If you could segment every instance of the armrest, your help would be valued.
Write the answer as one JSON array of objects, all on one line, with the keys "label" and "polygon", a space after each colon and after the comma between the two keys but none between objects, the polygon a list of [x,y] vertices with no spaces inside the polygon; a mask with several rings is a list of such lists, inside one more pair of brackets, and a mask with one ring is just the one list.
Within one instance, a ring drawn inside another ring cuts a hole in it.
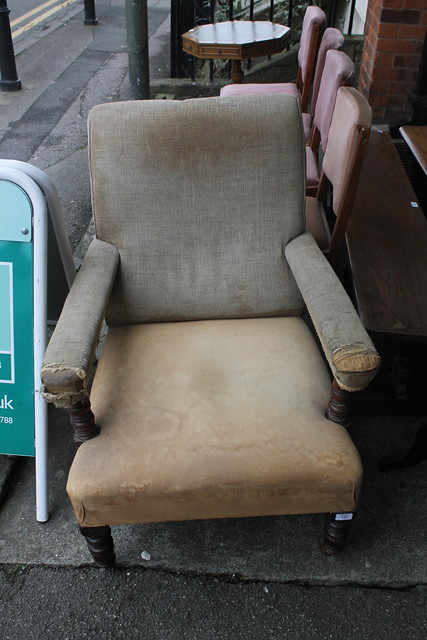
[{"label": "armrest", "polygon": [[89,247],[86,256],[67,297],[60,317],[46,351],[41,372],[43,387],[43,395],[48,402],[53,402],[56,406],[67,407],[85,399],[89,374],[103,319],[119,261],[119,253],[116,247],[108,243],[94,239]]},{"label": "armrest", "polygon": [[309,232],[305,233],[290,242],[285,249],[285,254],[302,295],[337,383],[343,390],[356,391],[364,389],[375,376],[380,365],[380,358],[357,313],[337,276]]}]

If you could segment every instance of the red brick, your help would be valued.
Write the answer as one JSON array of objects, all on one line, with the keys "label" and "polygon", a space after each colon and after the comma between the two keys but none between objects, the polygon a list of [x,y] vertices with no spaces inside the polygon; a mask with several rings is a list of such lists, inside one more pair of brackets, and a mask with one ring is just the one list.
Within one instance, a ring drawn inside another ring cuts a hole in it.
[{"label": "red brick", "polygon": [[424,40],[425,35],[426,31],[426,27],[422,25],[400,25],[398,34],[400,38],[408,38],[413,39]]},{"label": "red brick", "polygon": [[381,38],[378,40],[377,49],[379,51],[397,53],[413,53],[415,50],[415,42],[412,40],[403,40],[396,38]]},{"label": "red brick", "polygon": [[404,1],[406,0],[384,0],[383,5],[384,8],[399,8],[403,6],[404,6]]},{"label": "red brick", "polygon": [[378,40],[378,30],[371,29],[366,33],[365,40],[365,46],[367,42],[368,43],[375,48]]},{"label": "red brick", "polygon": [[385,23],[414,24],[419,24],[421,17],[421,12],[416,10],[394,9],[383,9],[381,13],[380,20]]},{"label": "red brick", "polygon": [[377,47],[373,45],[372,41],[368,38],[366,38],[364,42],[364,53],[365,53],[367,57],[371,57],[373,54],[376,48]]},{"label": "red brick", "polygon": [[423,50],[424,42],[424,40],[418,40],[417,42],[416,40],[415,52],[421,54],[422,54]]},{"label": "red brick", "polygon": [[391,82],[390,81],[389,86],[388,93],[392,95],[400,95],[407,96],[411,92],[414,87],[414,83]]},{"label": "red brick", "polygon": [[387,82],[382,82],[374,81],[371,83],[370,90],[370,95],[380,95],[384,96],[388,94],[389,92],[389,83]]},{"label": "red brick", "polygon": [[372,107],[379,107],[384,108],[385,106],[385,97],[381,95],[369,95],[369,102]]},{"label": "red brick", "polygon": [[365,97],[366,97],[369,95],[369,91],[364,77],[363,79],[359,77],[358,87],[357,87],[360,93]]},{"label": "red brick", "polygon": [[[398,36],[399,27],[400,26],[396,24],[392,24],[380,23],[378,31],[378,35],[381,37],[388,38],[394,38]],[[417,27],[421,29],[423,28],[421,27]]]},{"label": "red brick", "polygon": [[422,13],[421,21],[420,19],[421,24],[426,25],[427,25],[427,10]]},{"label": "red brick", "polygon": [[393,62],[393,53],[376,52],[374,56],[373,62],[375,67],[391,67]]},{"label": "red brick", "polygon": [[372,74],[372,79],[385,81],[386,80],[390,80],[394,70],[392,68],[384,67],[379,67],[375,66],[373,69]]},{"label": "red brick", "polygon": [[403,2],[402,7],[406,9],[420,9],[422,10],[426,8],[426,4],[425,0],[403,0]]},{"label": "red brick", "polygon": [[389,79],[390,81],[401,82],[409,82],[411,75],[411,70],[406,69],[402,68],[394,68],[390,70]]},{"label": "red brick", "polygon": [[406,95],[390,95],[386,96],[385,106],[388,108],[403,108],[407,105],[408,94],[404,94]]},{"label": "red brick", "polygon": [[393,67],[398,68],[414,69],[414,68],[418,69],[420,61],[420,56],[416,54],[410,55],[412,54],[404,55],[398,54],[394,56]]},{"label": "red brick", "polygon": [[[383,4],[383,0],[371,0],[369,3],[369,8],[370,8],[375,12],[382,9]],[[401,3],[404,0],[385,0],[387,3],[388,1]]]}]

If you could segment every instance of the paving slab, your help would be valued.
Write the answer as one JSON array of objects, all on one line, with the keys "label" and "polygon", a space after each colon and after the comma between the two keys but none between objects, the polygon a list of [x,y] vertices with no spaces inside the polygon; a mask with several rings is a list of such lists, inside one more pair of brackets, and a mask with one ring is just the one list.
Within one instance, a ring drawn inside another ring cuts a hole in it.
[{"label": "paving slab", "polygon": [[[427,529],[427,485],[426,462],[410,469],[385,473],[377,471],[378,458],[395,450],[403,450],[420,422],[420,418],[396,417],[356,417],[353,421],[351,434],[361,454],[365,472],[361,503],[345,552],[333,557],[322,556],[318,547],[323,527],[323,515],[315,515],[162,523],[113,527],[118,563],[121,568],[140,567],[176,573],[218,576],[232,576],[245,580],[316,585],[357,585],[404,589],[427,584]],[[75,520],[65,492],[67,474],[74,452],[67,414],[50,406],[49,416],[50,450],[49,456],[50,520],[42,524],[36,522],[34,500],[34,463],[28,459],[0,513],[0,564],[13,564],[81,567],[92,562],[76,526]]]}]

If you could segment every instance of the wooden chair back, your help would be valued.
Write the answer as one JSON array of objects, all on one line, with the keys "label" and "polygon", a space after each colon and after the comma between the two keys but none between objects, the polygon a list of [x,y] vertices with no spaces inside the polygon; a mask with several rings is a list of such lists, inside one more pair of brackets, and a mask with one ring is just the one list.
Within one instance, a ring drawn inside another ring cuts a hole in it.
[{"label": "wooden chair back", "polygon": [[332,207],[333,214],[332,227],[329,250],[327,252],[328,259],[334,268],[338,268],[343,249],[346,229],[352,210],[362,165],[369,138],[372,119],[372,110],[366,99],[353,87],[341,87],[338,91],[330,129],[328,146],[323,161],[322,170],[317,195],[317,199],[321,201],[325,211],[328,194],[332,188]]},{"label": "wooden chair back", "polygon": [[300,48],[298,54],[298,64],[297,87],[301,93],[301,109],[303,113],[307,111],[311,87],[315,71],[317,55],[321,37],[326,25],[326,15],[318,6],[308,6],[305,13],[302,29],[300,44]]}]

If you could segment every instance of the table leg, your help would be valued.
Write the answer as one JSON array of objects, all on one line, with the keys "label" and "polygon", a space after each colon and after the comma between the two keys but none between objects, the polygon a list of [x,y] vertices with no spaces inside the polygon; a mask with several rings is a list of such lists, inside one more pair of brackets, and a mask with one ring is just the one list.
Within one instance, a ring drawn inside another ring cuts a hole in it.
[{"label": "table leg", "polygon": [[242,83],[244,74],[241,67],[241,61],[239,60],[233,60],[232,62],[232,66],[231,79],[233,83]]}]

